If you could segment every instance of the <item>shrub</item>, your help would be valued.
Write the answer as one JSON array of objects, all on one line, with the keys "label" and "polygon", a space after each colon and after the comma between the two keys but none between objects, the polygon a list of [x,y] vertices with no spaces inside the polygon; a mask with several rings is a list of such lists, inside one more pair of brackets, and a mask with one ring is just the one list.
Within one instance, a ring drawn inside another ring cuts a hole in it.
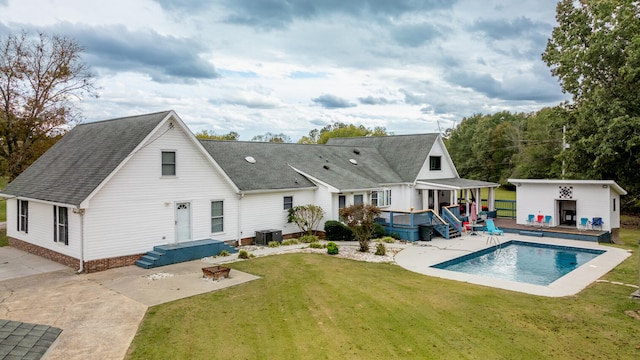
[{"label": "shrub", "polygon": [[301,242],[296,239],[290,239],[282,242],[283,247],[284,246],[295,245],[300,243]]},{"label": "shrub", "polygon": [[310,204],[308,205],[300,206],[296,206],[289,209],[288,216],[288,222],[292,222],[296,224],[302,233],[305,233],[310,236],[317,227],[324,216],[324,210],[319,206]]},{"label": "shrub", "polygon": [[401,238],[399,234],[395,233],[392,233],[388,235],[396,240],[400,240]]},{"label": "shrub", "polygon": [[241,259],[249,259],[252,254],[250,255],[247,250],[243,249],[241,249],[238,254],[238,258]]},{"label": "shrub", "polygon": [[378,243],[376,247],[375,255],[379,255],[382,256],[386,254],[386,246],[383,244],[385,243]]},{"label": "shrub", "polygon": [[320,249],[324,248],[326,246],[318,242],[313,242],[309,244],[309,248]]},{"label": "shrub", "polygon": [[332,220],[326,222],[324,226],[325,236],[326,239],[332,241],[351,241],[355,240],[353,232],[350,228],[338,221]]},{"label": "shrub", "polygon": [[358,204],[343,208],[339,210],[340,216],[344,218],[347,225],[353,232],[355,238],[359,243],[360,247],[359,251],[366,252],[369,250],[369,241],[373,232],[374,219],[380,214],[381,210],[375,206],[367,204]]},{"label": "shrub", "polygon": [[394,237],[389,236],[385,236],[381,238],[381,241],[385,243],[395,243],[396,239],[392,238]]},{"label": "shrub", "polygon": [[386,231],[382,225],[377,223],[374,223],[373,225],[373,229],[371,237],[375,239],[384,237],[386,235]]},{"label": "shrub", "polygon": [[327,253],[330,255],[335,255],[339,253],[338,246],[334,242],[331,242],[327,243]]},{"label": "shrub", "polygon": [[275,248],[280,246],[280,243],[277,241],[271,241],[268,243],[268,247],[271,248]]},{"label": "shrub", "polygon": [[299,236],[298,240],[303,243],[311,243],[318,242],[319,240],[318,236],[314,235],[304,235],[300,237]]},{"label": "shrub", "polygon": [[218,255],[218,256],[225,257],[230,255],[230,253],[226,250],[222,250]]}]

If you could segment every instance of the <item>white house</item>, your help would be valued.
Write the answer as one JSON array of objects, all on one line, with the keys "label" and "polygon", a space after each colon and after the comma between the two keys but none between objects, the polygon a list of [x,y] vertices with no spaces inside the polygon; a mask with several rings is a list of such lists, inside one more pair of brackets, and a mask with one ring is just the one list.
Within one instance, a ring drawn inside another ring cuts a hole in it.
[{"label": "white house", "polygon": [[250,243],[257,230],[280,229],[284,235],[297,233],[300,229],[287,222],[288,209],[296,205],[317,204],[325,210],[325,220],[337,219],[339,209],[350,204],[371,203],[385,209],[406,210],[437,209],[440,203],[456,203],[455,193],[462,189],[496,188],[498,184],[460,179],[439,134],[429,134],[345,139],[333,139],[326,145],[320,145],[198,140],[174,111],[155,113],[78,125],[3,190],[0,196],[7,198],[7,235],[11,245],[85,271],[97,271],[131,264],[154,246],[211,238],[243,244]]},{"label": "white house", "polygon": [[620,196],[628,193],[613,180],[558,180],[536,179],[509,179],[508,181],[516,186],[517,224],[528,224],[530,215],[536,218],[540,216],[551,216],[550,226],[566,226],[578,228],[591,228],[594,218],[602,218],[602,225],[597,228],[611,233],[612,240],[616,241],[619,237],[620,219]]}]

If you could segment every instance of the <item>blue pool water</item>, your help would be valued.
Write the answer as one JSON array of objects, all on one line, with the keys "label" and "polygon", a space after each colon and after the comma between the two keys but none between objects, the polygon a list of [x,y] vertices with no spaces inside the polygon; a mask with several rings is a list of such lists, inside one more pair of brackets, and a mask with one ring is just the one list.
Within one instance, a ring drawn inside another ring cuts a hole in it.
[{"label": "blue pool water", "polygon": [[436,268],[509,280],[538,285],[548,285],[563,276],[596,257],[605,252],[601,250],[588,249],[542,244],[531,243],[512,240],[496,246],[431,266]]}]

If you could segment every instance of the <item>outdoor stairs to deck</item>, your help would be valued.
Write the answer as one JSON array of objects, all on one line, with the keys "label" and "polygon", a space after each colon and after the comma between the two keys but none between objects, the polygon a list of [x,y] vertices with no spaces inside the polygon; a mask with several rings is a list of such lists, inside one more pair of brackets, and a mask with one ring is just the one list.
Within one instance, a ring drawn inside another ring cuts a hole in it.
[{"label": "outdoor stairs to deck", "polygon": [[449,226],[449,239],[454,238],[456,238],[461,236],[461,234],[455,227],[451,226]]},{"label": "outdoor stairs to deck", "polygon": [[219,254],[224,250],[230,253],[236,253],[238,250],[222,241],[210,239],[199,240],[165,245],[156,246],[139,260],[134,263],[138,266],[147,269],[167,265],[199,259],[210,256],[214,256]]}]

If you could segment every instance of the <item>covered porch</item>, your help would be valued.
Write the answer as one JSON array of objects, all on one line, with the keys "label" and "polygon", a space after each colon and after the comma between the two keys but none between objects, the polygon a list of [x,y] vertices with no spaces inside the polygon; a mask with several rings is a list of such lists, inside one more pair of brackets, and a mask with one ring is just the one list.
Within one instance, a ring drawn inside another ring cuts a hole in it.
[{"label": "covered porch", "polygon": [[[495,211],[495,190],[500,184],[488,182],[456,178],[447,179],[425,179],[416,181],[415,190],[418,194],[417,202],[412,201],[413,206],[407,210],[383,210],[377,222],[384,226],[387,232],[397,234],[401,239],[411,241],[424,240],[428,233],[448,239],[461,236],[463,223],[474,210],[476,218],[480,218],[480,214],[483,210],[480,204],[481,195],[481,189],[488,188],[487,211]],[[478,204],[475,208],[470,204],[475,200]]]},{"label": "covered porch", "polygon": [[458,178],[450,178],[446,179],[430,179],[418,180],[415,187],[422,195],[422,210],[432,209],[439,215],[443,215],[443,209],[457,206],[461,209],[455,216],[466,218],[471,214],[472,208],[472,201],[476,202],[475,212],[476,218],[483,210],[480,203],[481,195],[481,189],[488,188],[487,207],[487,211],[495,211],[495,189],[500,185],[496,183],[474,180]]}]

